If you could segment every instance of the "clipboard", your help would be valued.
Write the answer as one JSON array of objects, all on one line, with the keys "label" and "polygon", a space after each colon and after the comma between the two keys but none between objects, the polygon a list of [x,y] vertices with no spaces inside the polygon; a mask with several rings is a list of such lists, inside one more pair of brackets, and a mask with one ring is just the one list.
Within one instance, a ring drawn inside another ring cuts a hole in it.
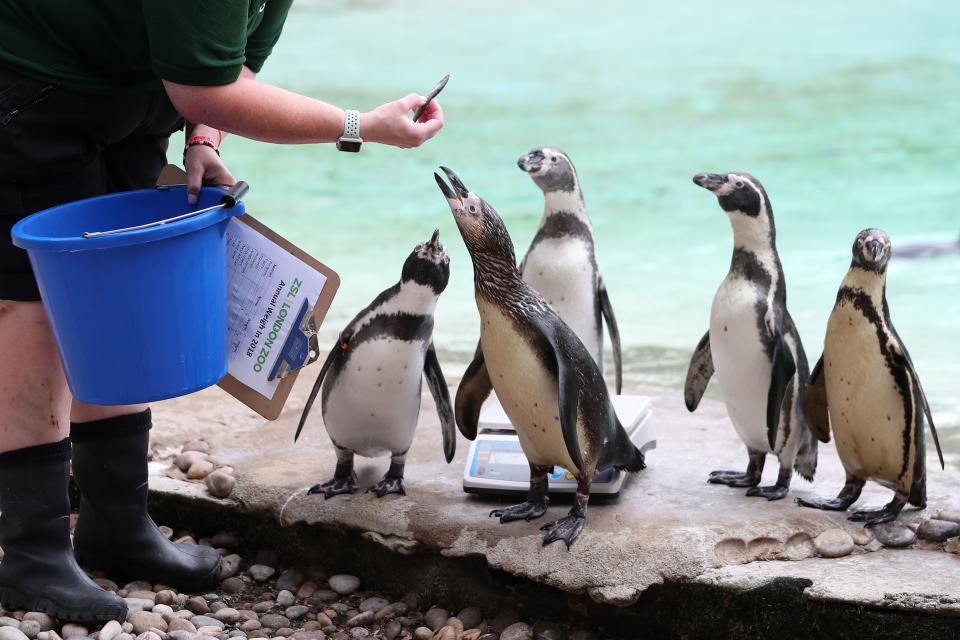
[{"label": "clipboard", "polygon": [[[228,372],[226,376],[218,382],[218,386],[267,420],[275,420],[281,413],[302,367],[310,364],[321,356],[316,340],[316,329],[320,327],[331,305],[341,282],[338,274],[248,214],[232,219],[245,225],[278,249],[287,253],[308,266],[324,277],[323,285],[312,308],[307,308],[306,301],[290,312],[291,326],[287,338],[277,351],[276,358],[269,363],[269,375],[271,380],[276,377],[281,378],[269,397]],[[186,172],[174,165],[166,165],[157,180],[157,186],[183,184],[186,179]],[[311,326],[313,340],[301,330]]]}]

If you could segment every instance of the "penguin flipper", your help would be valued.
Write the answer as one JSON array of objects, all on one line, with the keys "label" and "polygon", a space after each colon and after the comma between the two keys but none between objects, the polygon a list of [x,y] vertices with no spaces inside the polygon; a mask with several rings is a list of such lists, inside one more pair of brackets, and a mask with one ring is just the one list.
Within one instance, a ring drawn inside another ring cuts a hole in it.
[{"label": "penguin flipper", "polygon": [[690,412],[695,411],[699,404],[705,392],[707,386],[714,373],[714,366],[711,349],[709,332],[708,330],[698,344],[691,359],[686,378],[684,394],[686,406]]},{"label": "penguin flipper", "polygon": [[606,287],[601,276],[598,286],[598,302],[610,336],[615,368],[615,382],[616,394],[620,396],[622,389],[622,351],[619,330]]},{"label": "penguin flipper", "polygon": [[305,405],[293,440],[297,441],[305,424],[308,415],[321,388],[326,375],[333,364],[343,351],[342,342],[342,336],[330,351],[319,373]]},{"label": "penguin flipper", "polygon": [[462,434],[469,440],[475,440],[477,434],[480,411],[484,402],[493,389],[481,347],[478,345],[474,358],[464,374],[456,393],[454,408],[456,424]]},{"label": "penguin flipper", "polygon": [[941,467],[945,468],[942,452],[938,436],[933,420],[929,404],[910,356],[906,349],[899,340],[899,337],[894,330],[897,341],[892,345],[893,349],[903,360],[903,365],[906,369],[912,382],[913,388],[913,395],[919,399],[936,447]]},{"label": "penguin flipper", "polygon": [[433,343],[431,340],[427,350],[424,365],[424,374],[427,380],[427,384],[434,399],[440,419],[443,441],[443,448],[446,460],[448,464],[454,457],[456,450],[455,420],[448,389]]},{"label": "penguin flipper", "polygon": [[825,379],[823,372],[823,356],[821,355],[812,372],[809,381],[805,387],[803,403],[803,414],[813,433],[820,442],[826,443],[830,442],[830,424]]},{"label": "penguin flipper", "polygon": [[[610,404],[605,382],[599,369],[590,357],[589,362],[595,365],[578,372],[564,355],[573,352],[577,348],[569,343],[574,342],[585,352],[585,348],[573,332],[563,322],[558,322],[552,330],[546,330],[541,333],[546,339],[544,347],[555,363],[558,386],[558,414],[565,445],[571,460],[579,471],[585,471],[582,451],[580,445],[577,424],[580,415],[589,416],[600,415],[601,409],[597,406],[601,401]],[[598,389],[599,393],[595,394],[589,393],[593,389]]]},{"label": "penguin flipper", "polygon": [[783,331],[778,331],[774,338],[774,349],[772,365],[771,382],[768,393],[767,408],[767,430],[768,442],[772,450],[775,448],[783,400],[791,381],[797,370],[796,362],[785,341]]}]

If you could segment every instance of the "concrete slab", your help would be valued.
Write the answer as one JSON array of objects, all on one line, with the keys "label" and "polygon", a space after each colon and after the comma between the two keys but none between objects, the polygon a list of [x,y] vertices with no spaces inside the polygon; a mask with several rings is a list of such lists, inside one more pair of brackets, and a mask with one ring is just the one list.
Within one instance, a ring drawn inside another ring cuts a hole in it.
[{"label": "concrete slab", "polygon": [[[297,523],[355,533],[399,553],[426,552],[451,557],[484,558],[490,567],[576,594],[588,594],[595,602],[623,606],[636,602],[649,587],[665,582],[712,585],[737,589],[752,588],[784,577],[810,580],[804,596],[817,600],[960,616],[960,557],[931,544],[919,549],[867,551],[879,545],[858,546],[853,555],[837,560],[811,558],[810,540],[829,528],[857,529],[844,515],[800,508],[790,498],[776,502],[744,497],[742,490],[706,484],[706,473],[717,468],[745,469],[746,451],[734,433],[721,403],[706,401],[694,415],[687,413],[679,394],[658,396],[655,401],[659,445],[648,456],[648,468],[631,479],[618,501],[591,504],[585,532],[568,552],[561,543],[542,548],[540,525],[567,513],[568,504],[554,504],[542,520],[501,525],[487,513],[504,502],[464,495],[460,483],[468,443],[461,438],[454,463],[444,464],[438,422],[432,400],[424,393],[420,426],[407,462],[406,495],[378,499],[368,492],[329,500],[305,494],[309,487],[332,476],[335,458],[318,409],[295,446],[292,437],[313,376],[306,375],[298,382],[281,418],[269,424],[216,388],[155,405],[154,450],[161,461],[187,440],[201,437],[209,441],[214,459],[234,467],[239,481],[230,499],[221,502],[208,496],[202,484],[182,481],[163,464],[153,464],[152,491],[225,504],[242,511],[265,513],[286,527]],[[943,509],[960,509],[960,475],[953,454],[943,472],[931,457],[927,511],[905,513],[901,520],[913,525]],[[844,478],[833,444],[821,447],[819,472],[813,486],[795,476],[792,496],[836,494]],[[362,488],[371,485],[385,472],[389,459],[356,460]],[[858,505],[882,505],[890,499],[889,491],[869,484]],[[763,482],[773,483],[777,469],[771,458]]]}]

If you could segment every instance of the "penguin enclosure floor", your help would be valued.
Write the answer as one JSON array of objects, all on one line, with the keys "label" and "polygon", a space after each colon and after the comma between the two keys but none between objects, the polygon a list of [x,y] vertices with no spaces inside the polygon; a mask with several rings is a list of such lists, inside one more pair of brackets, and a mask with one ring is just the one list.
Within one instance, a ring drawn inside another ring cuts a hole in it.
[{"label": "penguin enclosure floor", "polygon": [[[647,469],[629,479],[619,499],[591,502],[585,530],[569,551],[559,542],[543,548],[541,524],[565,515],[570,503],[556,500],[543,519],[502,525],[487,514],[506,501],[466,495],[461,487],[468,442],[458,435],[457,457],[449,465],[444,462],[439,421],[425,387],[417,436],[406,460],[406,496],[377,497],[364,491],[386,472],[390,458],[356,459],[360,491],[326,500],[306,489],[332,477],[336,457],[316,410],[297,444],[292,438],[313,378],[301,376],[280,419],[268,423],[216,388],[154,405],[151,474],[151,510],[157,520],[202,531],[232,528],[253,545],[274,547],[281,555],[319,562],[332,571],[347,570],[385,593],[399,595],[415,587],[446,602],[479,603],[506,602],[525,610],[574,615],[629,637],[750,638],[956,638],[960,625],[960,539],[952,522],[960,522],[960,476],[954,455],[943,472],[933,457],[928,458],[928,504],[925,510],[904,511],[893,530],[876,535],[847,520],[846,514],[805,509],[795,504],[794,497],[835,496],[845,477],[833,444],[820,445],[819,468],[813,485],[794,475],[790,497],[774,502],[744,496],[744,490],[705,483],[711,469],[744,469],[748,458],[720,403],[705,400],[696,414],[687,413],[680,394],[654,396],[658,447],[647,453]],[[213,498],[201,480],[189,480],[172,462],[186,442],[200,437],[209,444],[211,460],[233,468],[237,481],[228,499]],[[870,482],[855,507],[884,505],[893,493]],[[773,484],[777,474],[776,460],[769,456],[763,484]]]}]

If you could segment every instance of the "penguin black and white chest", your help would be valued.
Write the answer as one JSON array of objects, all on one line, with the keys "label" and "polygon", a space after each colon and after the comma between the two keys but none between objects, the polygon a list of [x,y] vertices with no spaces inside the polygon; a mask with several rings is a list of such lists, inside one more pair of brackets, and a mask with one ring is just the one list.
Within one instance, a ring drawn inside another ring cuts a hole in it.
[{"label": "penguin black and white chest", "polygon": [[615,413],[601,371],[589,351],[549,304],[522,279],[516,264],[513,245],[501,219],[492,207],[467,189],[453,172],[443,167],[452,187],[436,174],[436,180],[448,202],[474,265],[475,296],[481,320],[480,348],[465,373],[455,397],[456,424],[468,439],[475,440],[481,405],[494,389],[519,436],[520,444],[531,466],[531,486],[526,503],[491,512],[503,522],[538,518],[547,511],[548,474],[554,465],[561,465],[576,476],[578,487],[575,502],[568,516],[545,526],[544,544],[563,539],[568,548],[583,529],[592,478],[597,470],[613,467],[637,472],[644,467],[644,456],[630,441]]},{"label": "penguin black and white chest", "polygon": [[449,394],[432,341],[435,306],[449,279],[449,257],[439,240],[439,231],[435,231],[431,239],[418,245],[405,261],[400,281],[380,294],[347,325],[325,361],[302,414],[295,438],[299,436],[317,395],[322,390],[322,413],[326,429],[337,453],[338,462],[334,479],[311,488],[310,493],[322,493],[327,497],[357,490],[352,461],[355,453],[368,458],[390,453],[392,465],[384,478],[370,489],[379,497],[391,493],[404,493],[403,480],[406,453],[413,441],[421,404],[421,380],[425,375],[441,420],[445,457],[449,463],[455,452],[455,427]]},{"label": "penguin black and white chest", "polygon": [[586,209],[577,173],[569,156],[559,149],[546,147],[532,150],[519,158],[518,165],[543,192],[545,200],[544,212],[537,232],[519,267],[523,280],[540,293],[581,340],[603,372],[603,321],[610,334],[615,369],[615,388],[619,395],[622,387],[622,359],[619,331],[605,284],[597,263],[592,223]]},{"label": "penguin black and white chest", "polygon": [[[786,307],[786,284],[776,248],[773,212],[765,190],[757,179],[745,173],[713,174],[702,173],[693,178],[696,184],[713,192],[729,218],[734,232],[734,247],[730,270],[717,291],[712,304],[709,330],[697,346],[691,361],[685,389],[685,401],[690,412],[695,410],[713,373],[717,374],[722,396],[735,429],[747,448],[750,460],[746,472],[716,471],[710,474],[708,482],[748,488],[747,495],[778,499],[787,495],[794,469],[807,480],[813,480],[817,460],[817,442],[805,420],[802,409],[803,394],[809,371],[799,334]],[[775,486],[758,487],[767,453],[776,455],[781,466]]]},{"label": "penguin black and white chest", "polygon": [[892,251],[888,235],[879,229],[865,229],[854,240],[852,264],[842,282],[827,327],[823,354],[814,369],[806,394],[805,413],[818,438],[827,443],[832,428],[837,450],[847,476],[845,485],[835,500],[797,500],[802,506],[843,511],[857,500],[866,480],[873,480],[896,492],[893,500],[881,509],[856,511],[849,519],[863,522],[868,526],[895,519],[907,502],[922,509],[926,503],[925,451],[923,427],[924,416],[930,426],[942,466],[943,460],[929,406],[910,356],[892,325],[885,295],[886,269]]}]

